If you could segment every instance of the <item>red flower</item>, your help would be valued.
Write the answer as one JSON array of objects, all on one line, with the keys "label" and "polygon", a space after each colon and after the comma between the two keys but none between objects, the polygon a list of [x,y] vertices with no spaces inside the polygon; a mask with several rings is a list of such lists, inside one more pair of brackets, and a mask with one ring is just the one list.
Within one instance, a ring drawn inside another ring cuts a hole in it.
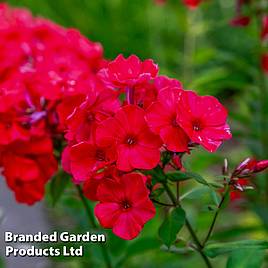
[{"label": "red flower", "polygon": [[194,8],[198,7],[202,0],[183,0],[183,2],[187,7],[191,9],[196,9]]},{"label": "red flower", "polygon": [[268,15],[267,15],[263,17],[262,27],[261,36],[262,40],[266,40],[268,37]]},{"label": "red flower", "polygon": [[99,75],[103,80],[107,86],[111,88],[115,88],[124,89],[128,87],[132,88],[138,85],[140,85],[156,77],[158,71],[158,67],[150,58],[142,62],[137,56],[133,55],[125,59],[121,53],[117,58],[112,61],[108,63],[107,67],[99,71]]},{"label": "red flower", "polygon": [[198,96],[195,92],[191,91],[183,91],[180,98],[178,106],[178,113],[177,122],[187,134],[190,138],[192,142],[197,143],[201,145],[207,150],[211,152],[216,151],[223,141],[231,138],[231,134],[229,126],[226,122],[227,116],[227,111],[223,105],[215,98],[211,96]]},{"label": "red flower", "polygon": [[24,203],[31,205],[43,198],[45,189],[45,184],[57,170],[57,162],[53,156],[52,142],[48,139],[36,139],[29,142],[15,142],[4,149],[6,150],[2,154],[2,163],[4,170],[3,174],[6,179],[7,184],[12,191],[14,191],[17,202]]},{"label": "red flower", "polygon": [[166,76],[160,76],[156,77],[154,81],[154,85],[157,89],[159,91],[164,88],[169,87],[174,87],[182,89],[182,85],[178,80],[170,78]]},{"label": "red flower", "polygon": [[93,175],[88,179],[84,182],[83,187],[83,192],[85,196],[89,199],[94,201],[98,201],[97,192],[97,190],[100,184],[108,180],[118,180],[118,177],[122,175],[122,172],[121,172],[113,165],[109,166],[104,167],[102,170],[101,170]]},{"label": "red flower", "polygon": [[87,142],[82,142],[72,146],[69,151],[70,157],[70,168],[71,172],[74,177],[74,182],[79,183],[84,181],[89,178],[95,173],[108,164],[112,163],[116,157],[116,150],[112,147],[100,147],[95,144],[91,144]]},{"label": "red flower", "polygon": [[22,125],[15,111],[11,110],[8,110],[10,111],[4,113],[0,113],[0,144],[5,145],[17,140],[29,140],[29,131],[24,127]]},{"label": "red flower", "polygon": [[95,206],[95,214],[103,228],[112,228],[113,233],[122,238],[128,240],[135,238],[141,231],[145,223],[154,217],[155,213],[155,209],[148,196],[149,192],[145,185],[142,174],[134,173],[124,175],[118,180],[107,180],[98,187],[97,196],[100,201],[101,202]]},{"label": "red flower", "polygon": [[117,97],[117,93],[111,90],[107,89],[94,89],[89,92],[87,98],[81,105],[77,107],[74,111],[67,119],[66,123],[68,127],[68,131],[66,137],[69,140],[76,140],[77,142],[90,140],[94,142],[94,137],[96,128],[98,124],[102,121],[107,118],[119,109],[120,105],[119,101]]},{"label": "red flower", "polygon": [[249,25],[251,18],[248,16],[239,15],[237,16],[230,21],[231,26],[235,26],[244,27],[248,25]]},{"label": "red flower", "polygon": [[261,59],[261,63],[263,71],[267,74],[268,74],[268,54],[263,54]]},{"label": "red flower", "polygon": [[96,130],[96,141],[98,145],[102,147],[115,146],[117,151],[117,169],[124,171],[130,171],[135,168],[140,169],[150,169],[155,167],[160,160],[160,153],[159,149],[161,145],[161,142],[158,136],[152,133],[149,129],[144,118],[145,114],[144,110],[134,105],[128,105],[123,107],[115,114],[114,118],[110,118],[104,121]]},{"label": "red flower", "polygon": [[174,87],[167,87],[160,91],[158,97],[158,101],[152,104],[147,110],[146,116],[147,122],[150,128],[154,133],[159,134],[162,139],[168,150],[176,152],[183,152],[188,151],[188,144],[190,140],[184,131],[178,124],[176,120],[177,119],[178,103],[179,97],[182,91],[181,89]]}]

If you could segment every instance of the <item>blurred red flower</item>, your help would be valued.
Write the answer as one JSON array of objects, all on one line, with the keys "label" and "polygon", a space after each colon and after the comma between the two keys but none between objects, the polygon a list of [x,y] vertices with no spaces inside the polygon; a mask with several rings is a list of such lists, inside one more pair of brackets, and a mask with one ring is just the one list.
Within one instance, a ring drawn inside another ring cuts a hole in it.
[{"label": "blurred red flower", "polygon": [[1,155],[0,161],[4,169],[3,174],[5,176],[8,187],[15,193],[16,199],[19,202],[31,205],[43,198],[45,189],[45,184],[57,170],[58,164],[53,155],[53,148],[50,139],[46,138],[39,139],[33,139],[29,142],[17,141],[5,148]]},{"label": "blurred red flower", "polygon": [[188,8],[193,9],[197,8],[200,4],[202,0],[183,0],[183,2]]},{"label": "blurred red flower", "polygon": [[262,40],[266,40],[268,37],[268,15],[267,15],[263,17],[262,24],[261,36]]},{"label": "blurred red flower", "polygon": [[263,70],[267,75],[268,73],[268,54],[263,54],[261,58],[261,65]]},{"label": "blurred red flower", "polygon": [[249,24],[251,20],[252,19],[248,16],[239,15],[237,16],[230,21],[230,24],[233,26],[245,27],[245,26],[249,25]]}]

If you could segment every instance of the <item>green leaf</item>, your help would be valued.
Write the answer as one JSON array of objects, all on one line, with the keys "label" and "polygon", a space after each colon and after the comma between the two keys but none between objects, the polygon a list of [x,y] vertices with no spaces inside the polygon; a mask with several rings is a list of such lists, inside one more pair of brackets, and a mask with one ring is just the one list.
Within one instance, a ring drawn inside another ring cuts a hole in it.
[{"label": "green leaf", "polygon": [[190,172],[191,175],[193,179],[197,181],[198,183],[209,186],[209,183],[200,175],[196,173]]},{"label": "green leaf", "polygon": [[177,234],[183,226],[185,221],[185,213],[183,209],[181,208],[175,208],[166,218],[162,224],[159,229],[159,235],[164,244],[170,247],[171,245],[176,239]]},{"label": "green leaf", "polygon": [[254,250],[268,249],[268,241],[264,240],[241,240],[243,241],[232,242],[222,243],[218,243],[210,244],[205,247],[204,252],[207,256],[213,258],[219,255],[228,253],[237,250],[250,250],[256,249]]},{"label": "green leaf", "polygon": [[167,178],[171,181],[183,181],[187,180],[192,179],[192,177],[191,173],[185,172],[186,173],[179,171],[175,171],[173,172],[167,172],[166,174]]},{"label": "green leaf", "polygon": [[55,206],[58,201],[66,188],[70,180],[69,175],[62,170],[60,170],[53,178],[50,184],[50,194],[52,201],[52,205]]},{"label": "green leaf", "polygon": [[196,173],[192,172],[186,172],[176,171],[174,172],[168,172],[166,175],[169,180],[174,181],[182,181],[192,179],[196,180],[198,183],[209,186],[209,183],[200,175]]},{"label": "green leaf", "polygon": [[220,203],[221,199],[218,193],[216,192],[212,189],[211,188],[211,193],[210,191],[212,199],[216,206],[218,206]]},{"label": "green leaf", "polygon": [[252,249],[248,249],[244,250],[239,250],[232,252],[228,260],[226,268],[257,268],[261,267],[263,260],[264,260],[265,252],[264,250]]},{"label": "green leaf", "polygon": [[187,192],[180,197],[180,200],[188,199],[193,200],[201,199],[205,196],[209,194],[211,190],[209,187],[198,186],[198,187],[193,188],[193,189],[188,192]]}]

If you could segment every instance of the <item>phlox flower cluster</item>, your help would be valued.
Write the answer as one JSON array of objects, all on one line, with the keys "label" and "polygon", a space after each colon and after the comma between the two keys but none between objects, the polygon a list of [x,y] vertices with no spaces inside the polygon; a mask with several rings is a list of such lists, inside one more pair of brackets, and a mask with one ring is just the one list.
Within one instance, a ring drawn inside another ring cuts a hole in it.
[{"label": "phlox flower cluster", "polygon": [[227,118],[227,110],[217,99],[211,96],[199,96],[196,92],[184,89],[179,81],[163,76],[158,75],[158,66],[150,59],[142,61],[135,54],[127,58],[120,55],[115,60],[111,61],[97,73],[100,83],[97,87],[91,87],[91,91],[82,103],[76,107],[66,120],[66,138],[69,144],[64,150],[62,161],[64,169],[73,176],[73,182],[77,184],[83,184],[84,194],[90,199],[98,202],[95,208],[95,214],[102,226],[106,228],[111,228],[115,234],[125,239],[132,239],[137,236],[146,222],[154,216],[155,210],[152,202],[149,197],[150,178],[143,175],[145,170],[151,170],[157,167],[163,167],[162,155],[167,153],[173,156],[174,164],[179,165],[179,161],[175,161],[180,153],[190,153],[191,147],[200,145],[209,152],[215,152],[224,141],[231,138],[230,128],[226,122]]},{"label": "phlox flower cluster", "polygon": [[58,162],[53,154],[53,150],[60,150],[63,139],[64,122],[65,118],[73,109],[72,105],[79,103],[87,93],[90,83],[95,84],[96,74],[104,62],[102,55],[102,48],[100,44],[91,42],[74,29],[65,29],[43,18],[34,18],[28,10],[12,8],[5,4],[0,4],[0,145],[0,162],[7,185],[15,194],[17,201],[31,205],[43,198],[45,185],[58,169]]}]

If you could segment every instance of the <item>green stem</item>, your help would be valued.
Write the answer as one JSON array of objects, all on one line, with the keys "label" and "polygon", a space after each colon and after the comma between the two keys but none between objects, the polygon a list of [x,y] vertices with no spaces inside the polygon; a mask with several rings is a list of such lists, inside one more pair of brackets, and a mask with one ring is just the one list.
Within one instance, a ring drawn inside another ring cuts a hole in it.
[{"label": "green stem", "polygon": [[[93,215],[92,209],[91,208],[87,200],[84,195],[80,185],[77,185],[76,187],[80,198],[84,207],[88,218],[91,226],[94,228],[98,228],[98,226]],[[106,265],[107,268],[112,268],[112,266],[109,254],[105,245],[101,243],[102,244],[100,244],[103,257],[105,261]]]},{"label": "green stem", "polygon": [[173,204],[169,204],[162,202],[159,201],[151,198],[151,202],[152,201],[157,204],[164,206],[170,207],[174,207],[174,205]]},{"label": "green stem", "polygon": [[[185,218],[185,222],[186,226],[194,241],[196,245],[197,246],[193,248],[201,255],[208,268],[212,268],[212,263],[211,265],[210,261],[203,251],[203,248],[196,234],[187,218]],[[167,184],[168,183],[163,183],[163,187],[164,187],[168,195],[175,207],[181,207],[181,206],[177,201],[177,199]]]},{"label": "green stem", "polygon": [[218,216],[221,208],[224,203],[225,200],[229,193],[229,186],[227,186],[227,187],[218,206],[218,208],[214,215],[213,219],[207,234],[205,239],[202,245],[202,247],[204,247],[208,241],[212,233]]}]

